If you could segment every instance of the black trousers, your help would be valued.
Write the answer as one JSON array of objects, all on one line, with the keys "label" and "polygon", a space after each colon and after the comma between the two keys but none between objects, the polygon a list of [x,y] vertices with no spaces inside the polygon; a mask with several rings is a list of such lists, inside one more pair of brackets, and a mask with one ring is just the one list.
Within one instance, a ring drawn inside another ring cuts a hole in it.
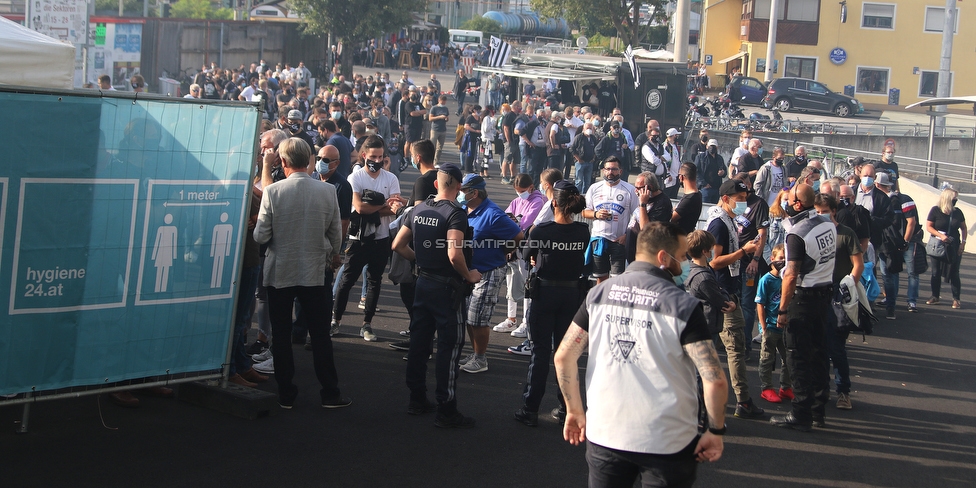
[{"label": "black trousers", "polygon": [[437,354],[435,358],[435,374],[436,382],[435,395],[439,412],[449,416],[456,411],[456,389],[459,359],[465,338],[464,322],[452,300],[453,286],[420,276],[416,281],[414,301],[410,324],[410,344],[407,357],[406,382],[413,402],[425,400],[427,391],[426,378],[429,358],[431,354],[434,335],[437,334]]},{"label": "black trousers", "polygon": [[829,363],[825,335],[825,330],[828,313],[832,313],[831,302],[832,286],[819,288],[797,288],[788,310],[789,321],[784,337],[787,350],[787,361],[793,375],[795,397],[792,402],[793,415],[801,422],[810,423],[814,416],[823,417],[825,413],[825,406],[829,399]]},{"label": "black trousers", "polygon": [[[696,477],[697,465],[694,454],[698,441],[697,436],[689,445],[675,454],[663,455],[623,451],[598,445],[587,440],[585,456],[589,467],[588,484],[589,488],[631,488],[635,486],[643,488],[680,488],[693,486]],[[640,482],[635,483],[639,476]]]},{"label": "black trousers", "polygon": [[[329,335],[329,323],[331,319],[332,297],[330,288],[323,285],[311,287],[300,286],[281,288],[267,287],[269,312],[273,336],[286,339],[273,341],[271,346],[274,359],[275,379],[278,385],[279,397],[282,404],[291,405],[298,393],[298,389],[292,382],[295,373],[292,345],[286,338],[291,337],[292,319],[292,308],[296,298],[305,312],[312,346],[313,364],[316,376],[321,385],[320,395],[323,402],[340,398],[337,373],[335,365],[332,341]],[[331,271],[327,271],[326,281],[331,283]]]},{"label": "black trousers", "polygon": [[[528,326],[533,345],[526,382],[523,392],[523,399],[526,410],[538,413],[546,389],[553,349],[560,344],[580,304],[581,293],[577,288],[542,286],[537,299],[531,300]],[[557,383],[556,392],[560,405],[565,408],[565,402]]]},{"label": "black trousers", "polygon": [[362,266],[367,266],[366,278],[367,282],[367,292],[364,319],[364,323],[369,323],[374,315],[379,298],[382,276],[387,264],[391,250],[391,239],[387,237],[370,241],[353,241],[350,245],[348,251],[348,261],[346,267],[346,272],[342,273],[335,299],[334,315],[337,320],[341,320],[347,305],[351,289],[361,273]]}]

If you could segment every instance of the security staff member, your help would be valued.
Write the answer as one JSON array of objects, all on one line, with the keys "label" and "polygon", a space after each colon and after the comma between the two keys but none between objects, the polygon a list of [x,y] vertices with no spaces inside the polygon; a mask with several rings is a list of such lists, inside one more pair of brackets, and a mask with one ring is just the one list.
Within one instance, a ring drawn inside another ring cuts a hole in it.
[{"label": "security staff member", "polygon": [[[589,240],[589,230],[587,224],[573,221],[574,215],[582,211],[585,206],[585,198],[574,184],[566,180],[558,180],[553,187],[553,200],[554,220],[533,227],[530,234],[527,256],[533,264],[536,279],[531,285],[538,285],[538,289],[532,289],[528,326],[534,344],[529,365],[528,378],[523,391],[523,407],[515,412],[514,419],[534,428],[538,423],[538,411],[545,392],[549,369],[549,363],[553,345],[561,342],[583,297],[580,286],[584,265],[584,251]],[[566,406],[562,394],[557,391],[560,406],[552,411],[553,418],[565,419]]]},{"label": "security staff member", "polygon": [[814,421],[822,422],[825,416],[825,406],[829,398],[828,357],[825,342],[825,324],[831,309],[832,286],[836,252],[837,231],[830,219],[817,215],[814,205],[815,193],[811,186],[800,183],[788,195],[788,205],[786,209],[791,224],[786,237],[786,266],[783,278],[778,324],[785,329],[785,342],[789,353],[787,357],[789,366],[794,376],[794,397],[791,411],[785,415],[771,417],[771,423],[778,426],[809,432]]},{"label": "security staff member", "polygon": [[[411,393],[407,412],[413,416],[437,410],[434,425],[445,428],[472,427],[476,421],[458,412],[455,390],[460,351],[464,343],[464,311],[455,295],[463,283],[477,283],[481,278],[480,272],[469,268],[461,247],[468,227],[467,213],[456,202],[462,179],[462,172],[456,164],[444,163],[439,168],[436,184],[437,195],[424,201],[414,209],[412,219],[404,223],[393,244],[393,250],[406,259],[416,261],[419,270],[410,328],[410,346],[407,359],[406,382]],[[436,405],[427,398],[426,377],[428,359],[432,351],[432,339],[437,332],[437,355],[435,361]]]}]

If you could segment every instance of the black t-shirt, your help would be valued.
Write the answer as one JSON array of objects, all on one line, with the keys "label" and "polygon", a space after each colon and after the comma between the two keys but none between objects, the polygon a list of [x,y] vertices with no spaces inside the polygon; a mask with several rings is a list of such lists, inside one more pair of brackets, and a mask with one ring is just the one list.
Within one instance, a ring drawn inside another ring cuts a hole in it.
[{"label": "black t-shirt", "polygon": [[[730,254],[729,243],[730,238],[728,229],[724,222],[720,219],[716,218],[708,226],[707,231],[712,234],[716,241],[716,245],[721,246],[722,252],[715,257]],[[728,266],[714,270],[716,278],[724,290],[731,295],[733,294],[738,295],[739,286],[737,286],[736,281],[732,278],[730,270]]]},{"label": "black t-shirt", "polygon": [[850,259],[851,256],[858,255],[862,253],[858,238],[852,229],[842,224],[837,224],[837,241],[835,259],[835,266],[833,274],[833,282],[838,285],[842,279],[853,271],[853,264]]},{"label": "black t-shirt", "polygon": [[455,202],[448,200],[427,199],[414,209],[412,219],[402,224],[413,232],[413,247],[416,253],[416,263],[421,270],[439,275],[459,278],[450,261],[446,242],[448,230],[458,230],[464,233],[468,227],[468,218],[466,212]]},{"label": "black t-shirt", "polygon": [[742,215],[733,218],[739,229],[739,243],[740,247],[751,240],[755,239],[758,235],[759,228],[768,228],[770,222],[768,205],[764,199],[754,194],[750,194],[747,200],[748,210]]},{"label": "black t-shirt", "polygon": [[340,220],[349,220],[352,210],[353,192],[350,183],[337,170],[325,181],[335,186],[336,190],[340,216]]},{"label": "black t-shirt", "polygon": [[669,197],[663,192],[656,196],[652,196],[646,208],[647,208],[648,219],[653,222],[655,221],[665,223],[670,222],[673,211],[673,206]]},{"label": "black t-shirt", "polygon": [[409,113],[416,111],[421,111],[425,110],[422,104],[418,102],[409,102],[407,108],[408,111],[406,115],[409,117],[409,123],[411,131],[418,132],[422,129],[424,116],[422,115],[413,116]]},{"label": "black t-shirt", "polygon": [[[517,143],[518,139],[514,132],[514,127],[517,116],[513,111],[509,111],[504,117],[502,123],[503,127],[508,127],[511,140],[507,140],[506,142],[513,143]],[[503,137],[504,135],[504,129],[503,131]]]},{"label": "black t-shirt", "polygon": [[899,172],[897,163],[893,161],[889,164],[884,162],[885,161],[881,161],[875,164],[876,172],[878,173],[882,172],[886,172],[896,180],[899,176]]},{"label": "black t-shirt", "polygon": [[919,236],[919,223],[918,214],[915,202],[910,196],[902,194],[896,194],[894,193],[890,195],[892,210],[894,214],[894,224],[899,233],[903,235],[906,230],[909,218],[915,218],[915,227],[913,230],[913,236]]},{"label": "black t-shirt", "polygon": [[419,200],[425,200],[431,196],[436,195],[436,189],[433,182],[437,180],[437,170],[430,170],[417,178],[413,187],[410,200],[411,202],[415,202]]},{"label": "black t-shirt", "polygon": [[796,158],[794,158],[785,165],[785,171],[788,178],[798,178],[803,169],[807,166],[808,160],[805,158],[801,160]]},{"label": "black t-shirt", "polygon": [[701,193],[696,191],[692,193],[685,193],[674,210],[679,216],[679,220],[675,223],[684,231],[689,233],[695,230],[702,210],[703,202]]},{"label": "black t-shirt", "polygon": [[927,221],[932,222],[932,225],[936,231],[946,232],[951,222],[951,227],[947,234],[955,240],[955,244],[959,242],[960,234],[960,224],[965,221],[964,215],[958,207],[952,210],[951,219],[937,206],[933,206],[928,215]]},{"label": "black t-shirt", "polygon": [[612,108],[616,105],[616,98],[615,91],[608,85],[600,88],[598,92],[598,97],[600,108],[606,110]]},{"label": "black t-shirt", "polygon": [[742,157],[740,160],[739,172],[749,172],[758,170],[764,163],[760,155],[754,156],[750,153]]},{"label": "black t-shirt", "polygon": [[869,212],[861,206],[851,205],[841,202],[835,217],[838,223],[843,225],[853,230],[859,241],[863,239],[869,239],[871,232],[871,221]]},{"label": "black t-shirt", "polygon": [[554,222],[547,222],[535,226],[530,233],[527,256],[536,256],[539,278],[543,279],[564,281],[571,280],[576,280],[581,276],[584,266],[584,252],[590,238],[590,234],[586,224],[578,222],[567,224],[561,224]]}]

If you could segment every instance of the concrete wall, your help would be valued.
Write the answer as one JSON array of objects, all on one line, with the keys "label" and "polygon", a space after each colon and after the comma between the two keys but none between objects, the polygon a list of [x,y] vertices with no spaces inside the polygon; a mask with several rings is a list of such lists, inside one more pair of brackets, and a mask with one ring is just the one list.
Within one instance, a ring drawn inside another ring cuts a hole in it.
[{"label": "concrete wall", "polygon": [[[927,185],[914,181],[910,178],[901,178],[899,184],[902,192],[907,195],[911,196],[915,201],[918,210],[920,223],[924,226],[924,222],[931,208],[938,205],[941,192],[937,189]],[[976,230],[972,220],[976,215],[976,206],[959,200],[956,207],[962,211],[966,218],[966,222],[969,238],[976,234]],[[971,245],[966,249],[966,254],[976,254],[976,246]],[[927,233],[923,233],[925,237],[923,242],[928,240]]]}]

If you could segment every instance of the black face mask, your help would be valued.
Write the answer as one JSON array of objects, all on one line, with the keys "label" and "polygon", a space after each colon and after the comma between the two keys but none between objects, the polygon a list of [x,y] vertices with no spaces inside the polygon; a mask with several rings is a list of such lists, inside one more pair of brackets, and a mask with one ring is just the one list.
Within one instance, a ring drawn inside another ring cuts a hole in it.
[{"label": "black face mask", "polygon": [[774,159],[773,162],[776,166],[781,166],[783,161],[783,158],[776,158],[778,159]]},{"label": "black face mask", "polygon": [[773,261],[770,263],[772,267],[776,269],[777,271],[781,271],[785,266],[785,260],[776,260],[778,261]]},{"label": "black face mask", "polygon": [[954,207],[956,206],[958,199],[954,198],[955,199],[952,199],[951,203],[953,206]]},{"label": "black face mask", "polygon": [[660,141],[660,135],[652,135],[651,137],[651,141],[655,143],[661,142]]},{"label": "black face mask", "polygon": [[365,164],[367,168],[370,172],[374,173],[378,171],[383,167],[383,161],[378,161],[366,160]]},{"label": "black face mask", "polygon": [[711,146],[707,148],[708,154],[713,156],[717,154],[717,147],[713,146]]},{"label": "black face mask", "polygon": [[788,205],[785,210],[787,214],[791,217],[793,217],[801,213],[803,210],[799,211],[795,209],[793,205]]},{"label": "black face mask", "polygon": [[702,136],[701,139],[701,143],[706,144],[709,139],[708,136]]}]

